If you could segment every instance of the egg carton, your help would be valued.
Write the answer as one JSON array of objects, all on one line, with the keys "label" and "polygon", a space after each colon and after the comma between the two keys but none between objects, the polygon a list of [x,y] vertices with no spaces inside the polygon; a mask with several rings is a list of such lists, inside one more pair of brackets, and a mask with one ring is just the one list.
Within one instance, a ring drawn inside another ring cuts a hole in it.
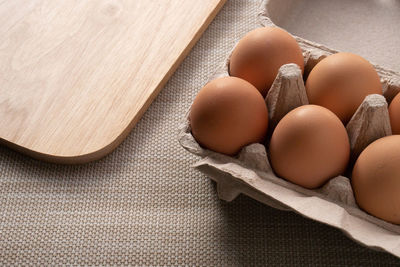
[{"label": "egg carton", "polygon": [[[389,223],[372,216],[361,210],[356,203],[349,178],[344,176],[338,176],[331,179],[322,187],[312,190],[301,187],[275,175],[270,165],[267,153],[268,142],[264,144],[251,144],[243,148],[238,155],[232,157],[203,148],[196,141],[192,135],[188,117],[190,109],[179,129],[179,142],[188,151],[202,158],[193,166],[205,174],[217,183],[217,190],[219,198],[226,201],[232,201],[240,194],[244,194],[263,203],[278,209],[296,212],[304,216],[340,229],[353,240],[371,248],[388,252],[400,258],[400,226]],[[383,95],[370,95],[366,97],[346,126],[349,138],[351,152],[349,168],[347,176],[351,173],[351,167],[363,149],[374,140],[391,134],[390,122],[388,112],[388,104],[400,90],[400,74],[378,66],[374,65],[381,79]],[[303,53],[305,66],[303,76],[297,64],[288,64],[281,67],[274,82],[265,99],[269,113],[269,136],[279,120],[291,110],[299,106],[308,104],[304,81],[314,66],[325,57],[337,52],[322,45],[294,36],[301,48]],[[268,1],[264,1],[262,8],[258,16],[261,26],[278,27],[268,18]],[[221,66],[210,79],[228,76],[229,61],[232,50]]]}]

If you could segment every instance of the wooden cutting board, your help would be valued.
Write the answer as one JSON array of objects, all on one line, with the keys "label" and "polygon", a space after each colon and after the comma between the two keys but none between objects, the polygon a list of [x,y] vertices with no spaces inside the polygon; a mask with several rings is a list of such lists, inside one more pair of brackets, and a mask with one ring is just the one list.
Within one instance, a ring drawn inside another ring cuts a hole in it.
[{"label": "wooden cutting board", "polygon": [[43,160],[64,163],[82,163],[100,158],[110,152],[125,138],[180,63],[222,6],[226,0],[66,0],[62,1],[46,0],[2,0],[0,4],[0,142],[17,150]]}]

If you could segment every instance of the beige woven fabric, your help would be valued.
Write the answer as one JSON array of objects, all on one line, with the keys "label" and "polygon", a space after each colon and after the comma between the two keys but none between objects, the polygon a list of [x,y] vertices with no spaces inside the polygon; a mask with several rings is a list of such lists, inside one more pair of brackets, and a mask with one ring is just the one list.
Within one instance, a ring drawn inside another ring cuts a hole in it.
[{"label": "beige woven fabric", "polygon": [[180,147],[177,141],[177,128],[196,94],[238,39],[257,25],[256,18],[259,1],[230,0],[226,5],[123,144],[107,157],[97,162],[80,166],[65,166],[41,163],[0,146],[0,265],[156,265],[204,265],[208,266],[279,265],[350,265],[397,264],[399,259],[361,247],[348,239],[339,231],[301,217],[293,213],[276,210],[243,196],[230,203],[223,202],[218,199],[212,182],[190,167],[197,159]]}]

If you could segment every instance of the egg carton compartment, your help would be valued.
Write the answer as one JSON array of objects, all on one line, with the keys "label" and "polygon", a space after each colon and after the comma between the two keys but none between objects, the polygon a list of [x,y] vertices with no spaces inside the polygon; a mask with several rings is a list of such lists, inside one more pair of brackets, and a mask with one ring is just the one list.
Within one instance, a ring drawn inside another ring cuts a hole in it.
[{"label": "egg carton compartment", "polygon": [[[217,183],[217,190],[219,198],[228,201],[232,201],[240,194],[244,194],[270,206],[284,210],[294,211],[304,216],[340,229],[352,239],[371,248],[388,252],[400,258],[400,226],[392,224],[374,217],[359,209],[356,203],[349,178],[344,176],[338,176],[333,178],[320,188],[312,190],[301,187],[275,175],[269,163],[266,146],[262,144],[251,144],[245,147],[234,157],[227,156],[201,147],[192,136],[188,117],[189,111],[179,129],[179,142],[188,151],[202,158],[193,166],[205,174]],[[388,110],[388,104],[400,90],[400,75],[390,70],[374,65],[381,79],[383,95],[368,95],[346,126],[349,138],[351,151],[350,166],[354,163],[357,157],[366,146],[377,139],[391,134]],[[304,82],[312,68],[321,60],[327,56],[337,52],[322,45],[294,36],[302,49],[305,63],[304,76],[296,64],[288,64],[281,67],[275,80],[265,99],[269,114],[269,136],[281,118],[294,108],[308,103]],[[258,17],[262,26],[277,27],[268,17],[268,1],[264,1]],[[229,60],[232,50],[210,80],[220,77],[228,76]]]}]

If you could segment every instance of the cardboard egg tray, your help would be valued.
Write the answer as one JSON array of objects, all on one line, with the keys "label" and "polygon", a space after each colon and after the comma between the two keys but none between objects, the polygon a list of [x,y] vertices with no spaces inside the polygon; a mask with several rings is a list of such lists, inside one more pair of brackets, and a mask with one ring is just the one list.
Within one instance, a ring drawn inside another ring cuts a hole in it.
[{"label": "cardboard egg tray", "polygon": [[[352,239],[364,245],[378,250],[382,250],[400,257],[400,226],[389,223],[372,216],[361,210],[356,203],[349,178],[342,176],[335,177],[330,180],[321,188],[310,190],[297,185],[276,176],[271,168],[267,154],[266,144],[251,144],[243,148],[237,156],[232,157],[202,148],[193,137],[188,119],[189,111],[179,129],[179,142],[188,151],[201,157],[194,167],[204,173],[217,183],[218,198],[228,201],[232,201],[240,194],[244,194],[270,206],[280,209],[294,211],[304,216],[340,229]],[[346,126],[350,141],[351,155],[349,173],[357,157],[366,146],[377,139],[391,134],[388,110],[388,104],[400,90],[400,74],[374,65],[381,79],[383,95],[368,95]],[[313,67],[326,56],[338,52],[321,45],[295,36],[303,52],[305,63],[304,79],[298,66],[294,64],[288,64],[281,67],[277,76],[265,99],[269,113],[269,138],[272,130],[283,116],[296,107],[308,104],[304,81]],[[264,1],[262,8],[258,16],[261,26],[267,26],[276,27],[268,16],[268,1]],[[209,80],[213,80],[218,77],[229,76],[228,71],[230,52],[223,64]]]}]

